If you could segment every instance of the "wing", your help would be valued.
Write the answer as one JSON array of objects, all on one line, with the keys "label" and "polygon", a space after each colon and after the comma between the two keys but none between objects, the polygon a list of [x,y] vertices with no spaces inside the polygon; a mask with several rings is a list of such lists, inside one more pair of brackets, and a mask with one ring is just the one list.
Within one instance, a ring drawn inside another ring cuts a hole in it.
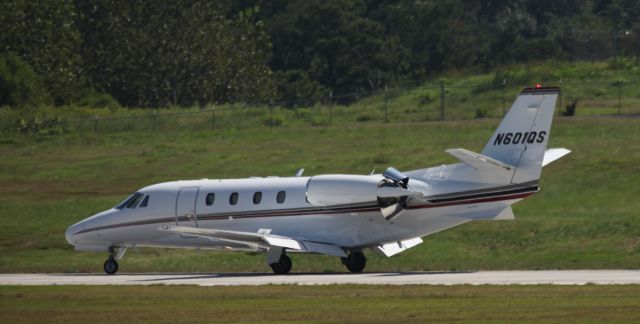
[{"label": "wing", "polygon": [[185,234],[232,243],[241,244],[254,248],[261,248],[267,250],[271,247],[280,247],[305,252],[310,252],[345,257],[347,256],[344,250],[338,246],[333,244],[300,240],[288,237],[269,234],[268,231],[262,231],[255,233],[251,232],[235,231],[178,226],[164,226],[159,230],[181,234]]}]

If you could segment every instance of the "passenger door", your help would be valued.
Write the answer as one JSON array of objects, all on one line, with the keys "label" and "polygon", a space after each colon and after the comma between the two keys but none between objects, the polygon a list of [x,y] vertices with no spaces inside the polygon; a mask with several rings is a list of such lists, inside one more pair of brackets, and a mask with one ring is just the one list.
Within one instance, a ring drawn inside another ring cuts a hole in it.
[{"label": "passenger door", "polygon": [[[180,189],[176,202],[176,225],[179,226],[198,227],[197,216],[196,201],[198,197],[199,189],[198,187],[186,187]],[[188,235],[183,235],[183,237],[195,237]]]}]

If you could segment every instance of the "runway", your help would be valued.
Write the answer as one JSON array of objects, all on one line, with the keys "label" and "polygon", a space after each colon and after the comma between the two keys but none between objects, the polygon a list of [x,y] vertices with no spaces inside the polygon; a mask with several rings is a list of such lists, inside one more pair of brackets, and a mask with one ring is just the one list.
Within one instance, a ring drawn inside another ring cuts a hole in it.
[{"label": "runway", "polygon": [[187,285],[210,286],[293,285],[363,284],[368,285],[584,285],[588,284],[607,285],[640,284],[640,270],[560,270],[558,271],[490,271],[468,272],[413,272],[401,273],[321,274],[297,273],[286,275],[276,275],[264,273],[225,273],[209,274],[205,273],[191,274],[119,274],[115,275],[91,274],[0,274],[0,285]]}]

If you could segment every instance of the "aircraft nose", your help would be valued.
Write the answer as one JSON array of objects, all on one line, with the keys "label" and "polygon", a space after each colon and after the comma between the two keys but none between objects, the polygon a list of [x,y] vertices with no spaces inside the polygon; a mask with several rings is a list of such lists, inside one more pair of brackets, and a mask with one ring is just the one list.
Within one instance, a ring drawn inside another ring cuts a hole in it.
[{"label": "aircraft nose", "polygon": [[75,246],[74,234],[78,232],[78,224],[75,224],[68,227],[65,232],[65,238],[68,243],[74,246]]}]

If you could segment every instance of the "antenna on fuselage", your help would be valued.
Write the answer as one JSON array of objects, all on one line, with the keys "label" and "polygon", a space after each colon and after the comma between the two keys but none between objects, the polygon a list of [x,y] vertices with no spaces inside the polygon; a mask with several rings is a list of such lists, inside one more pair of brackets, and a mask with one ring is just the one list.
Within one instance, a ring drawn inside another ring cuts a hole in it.
[{"label": "antenna on fuselage", "polygon": [[296,172],[295,177],[301,177],[305,169],[303,168],[301,168]]}]

